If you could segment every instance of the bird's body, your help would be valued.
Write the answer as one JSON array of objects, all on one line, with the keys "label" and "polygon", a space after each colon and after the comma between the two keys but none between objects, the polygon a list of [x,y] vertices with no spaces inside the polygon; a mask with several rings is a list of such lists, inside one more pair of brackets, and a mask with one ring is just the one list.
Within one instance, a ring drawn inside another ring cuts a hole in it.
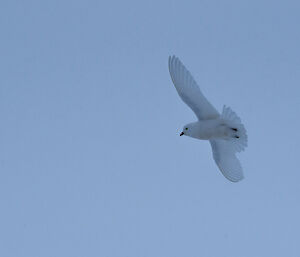
[{"label": "bird's body", "polygon": [[229,140],[230,139],[236,134],[234,128],[232,128],[228,125],[226,121],[220,118],[215,119],[207,120],[206,120],[190,123],[186,125],[187,127],[192,128],[190,134],[188,130],[183,133],[191,137],[202,140],[219,139]]},{"label": "bird's body", "polygon": [[209,140],[212,148],[214,160],[225,177],[233,182],[237,182],[243,179],[243,172],[240,163],[235,154],[245,149],[247,145],[247,136],[246,131],[239,117],[228,107],[224,106],[221,114],[213,107],[203,95],[200,89],[190,73],[176,56],[169,57],[169,69],[172,80],[179,95],[184,102],[193,110],[197,117],[198,121],[190,123],[184,126],[182,133],[179,135],[184,135],[203,140]]}]

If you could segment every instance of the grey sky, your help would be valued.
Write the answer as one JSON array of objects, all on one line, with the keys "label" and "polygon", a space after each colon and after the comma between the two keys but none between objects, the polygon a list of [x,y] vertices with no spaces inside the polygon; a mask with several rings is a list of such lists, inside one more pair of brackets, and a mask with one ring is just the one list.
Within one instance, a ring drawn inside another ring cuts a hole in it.
[{"label": "grey sky", "polygon": [[[233,257],[300,256],[299,235],[300,228],[299,151],[299,132],[300,30],[299,1],[76,1],[10,1],[2,1],[0,7],[1,55],[0,64],[0,115],[1,119],[0,138],[0,256],[11,257],[82,257],[86,256],[117,257],[139,257],[228,256]],[[236,185],[224,178],[214,163],[209,143],[178,136],[183,125],[194,120],[194,114],[179,98],[168,74],[167,57],[175,53],[190,70],[208,99],[220,110],[225,103],[241,117],[249,136],[249,147],[240,156],[246,179]]]}]

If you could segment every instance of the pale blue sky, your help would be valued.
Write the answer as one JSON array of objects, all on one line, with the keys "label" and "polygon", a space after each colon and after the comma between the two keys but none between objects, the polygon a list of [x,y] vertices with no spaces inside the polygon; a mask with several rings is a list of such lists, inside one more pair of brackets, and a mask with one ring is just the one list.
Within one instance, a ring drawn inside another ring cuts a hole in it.
[{"label": "pale blue sky", "polygon": [[[22,1],[8,0],[0,3],[0,86],[0,205],[0,257],[197,257],[265,257],[300,256],[299,236],[300,226],[300,178],[299,163],[300,58],[299,1],[217,1],[213,0],[199,1]],[[237,184],[227,181],[218,170],[213,160],[209,143],[178,136],[183,125],[194,120],[194,114],[179,98],[168,74],[167,57],[175,53],[193,74],[205,95],[220,111],[224,103],[230,106],[241,117],[249,135],[249,148],[239,156],[244,168],[245,180]]]}]

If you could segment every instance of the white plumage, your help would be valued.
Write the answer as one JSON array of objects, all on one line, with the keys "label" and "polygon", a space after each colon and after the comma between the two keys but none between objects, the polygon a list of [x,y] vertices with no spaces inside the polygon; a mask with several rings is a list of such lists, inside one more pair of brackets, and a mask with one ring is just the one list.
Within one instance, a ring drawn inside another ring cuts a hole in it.
[{"label": "white plumage", "polygon": [[213,157],[222,174],[228,179],[233,182],[237,182],[243,179],[243,171],[240,163],[236,156],[236,152],[244,150],[247,145],[247,136],[246,131],[239,117],[228,107],[224,106],[221,116],[219,113],[204,96],[190,73],[177,57],[173,56],[169,58],[169,69],[172,80],[179,95],[184,102],[193,110],[199,121],[185,125],[181,134],[195,138],[205,140],[209,140],[212,147]]}]

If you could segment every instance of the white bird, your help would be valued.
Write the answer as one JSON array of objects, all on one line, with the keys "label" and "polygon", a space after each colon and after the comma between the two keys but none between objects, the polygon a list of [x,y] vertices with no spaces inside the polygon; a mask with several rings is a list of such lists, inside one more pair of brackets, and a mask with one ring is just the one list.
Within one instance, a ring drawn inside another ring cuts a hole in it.
[{"label": "white bird", "polygon": [[236,156],[236,152],[242,152],[247,146],[247,136],[246,131],[239,117],[228,107],[224,106],[221,115],[204,96],[190,73],[176,56],[169,56],[169,71],[174,85],[181,99],[193,110],[199,120],[184,126],[180,136],[184,135],[203,140],[209,140],[211,145],[214,159],[221,172],[227,179],[233,182],[237,182],[243,179],[243,171],[240,163]]}]

